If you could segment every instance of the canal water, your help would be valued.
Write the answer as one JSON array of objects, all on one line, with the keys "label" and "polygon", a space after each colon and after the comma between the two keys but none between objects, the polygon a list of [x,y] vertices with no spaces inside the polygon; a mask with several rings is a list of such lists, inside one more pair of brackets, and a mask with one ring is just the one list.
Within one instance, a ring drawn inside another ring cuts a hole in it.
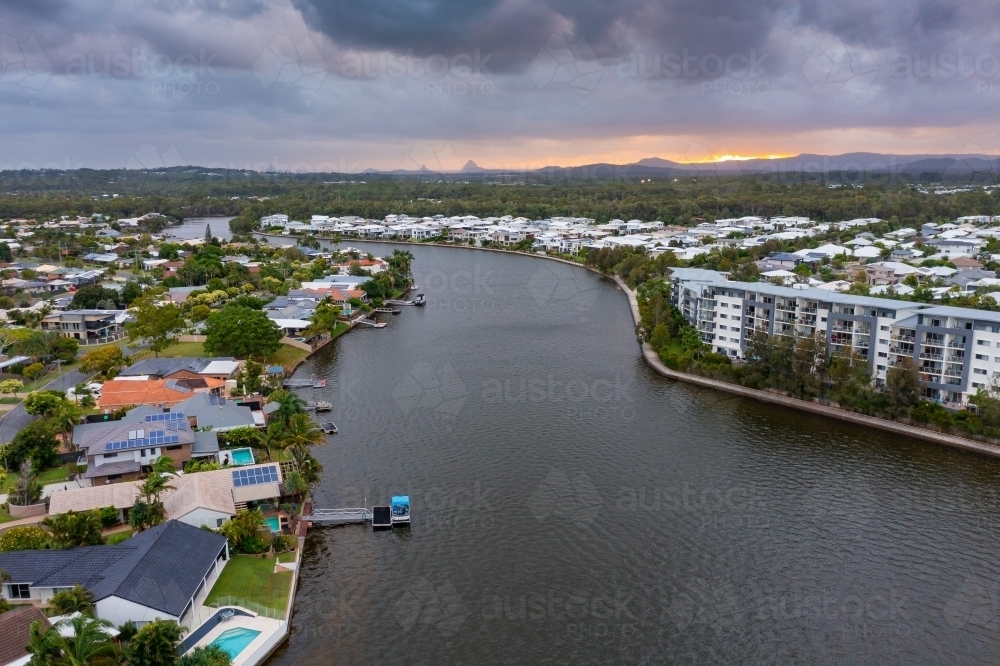
[{"label": "canal water", "polygon": [[[331,401],[340,433],[315,452],[326,470],[314,496],[318,508],[387,504],[393,494],[411,496],[412,527],[376,533],[361,525],[315,529],[309,534],[289,640],[269,662],[274,666],[317,666],[329,664],[745,663],[861,664],[994,663],[1000,660],[997,461],[668,380],[651,372],[641,359],[626,298],[609,280],[581,269],[529,257],[435,247],[403,246],[415,255],[414,274],[428,306],[405,309],[382,330],[354,330],[309,361],[299,372],[328,378],[326,389],[304,389],[303,397]],[[349,243],[381,255],[393,245]]]}]

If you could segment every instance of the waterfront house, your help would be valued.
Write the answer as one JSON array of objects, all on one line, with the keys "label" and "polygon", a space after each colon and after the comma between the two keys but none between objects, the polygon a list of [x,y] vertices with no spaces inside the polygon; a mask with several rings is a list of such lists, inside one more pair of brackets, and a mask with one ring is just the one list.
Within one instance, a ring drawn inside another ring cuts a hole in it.
[{"label": "waterfront house", "polygon": [[[282,494],[283,473],[278,463],[264,463],[217,470],[178,475],[170,481],[171,487],[161,495],[167,519],[179,521],[192,526],[217,528],[241,511],[246,509],[278,505]],[[139,480],[117,484],[57,490],[51,494],[48,515],[56,515],[70,511],[87,511],[110,507],[117,509],[122,520],[127,521],[128,513],[140,495]]]},{"label": "waterfront house", "polygon": [[175,520],[171,520],[133,536],[122,544],[77,547],[70,549],[32,550],[0,553],[0,567],[10,575],[2,587],[4,598],[9,601],[46,602],[57,592],[78,584],[89,590],[93,596],[96,616],[118,626],[130,621],[140,626],[156,619],[170,620],[183,623],[204,599],[229,560],[228,540],[222,536]]},{"label": "waterfront house", "polygon": [[121,407],[147,405],[169,407],[188,399],[194,393],[201,392],[221,394],[225,386],[225,380],[208,377],[189,377],[162,379],[121,378],[104,382],[101,397],[98,402],[98,407],[102,409],[116,409]]},{"label": "waterfront house", "polygon": [[117,376],[122,377],[144,377],[152,379],[190,379],[210,377],[219,380],[227,380],[233,378],[242,364],[232,357],[196,358],[149,358],[136,362]]}]

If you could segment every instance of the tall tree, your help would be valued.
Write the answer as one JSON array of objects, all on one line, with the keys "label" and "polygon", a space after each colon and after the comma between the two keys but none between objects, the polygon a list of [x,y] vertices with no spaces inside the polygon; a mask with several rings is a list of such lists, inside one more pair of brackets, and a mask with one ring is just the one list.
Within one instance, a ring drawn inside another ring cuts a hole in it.
[{"label": "tall tree", "polygon": [[275,353],[281,346],[282,333],[276,324],[262,311],[231,304],[227,304],[224,308],[207,319],[205,327],[206,340],[204,344],[205,351],[210,354],[228,355],[244,358],[266,359]]},{"label": "tall tree", "polygon": [[145,340],[156,356],[170,344],[170,335],[182,329],[186,325],[182,310],[175,303],[159,304],[154,301],[155,296],[150,296],[138,300],[134,311],[135,321],[126,323],[126,328],[129,338],[129,344],[133,345]]}]

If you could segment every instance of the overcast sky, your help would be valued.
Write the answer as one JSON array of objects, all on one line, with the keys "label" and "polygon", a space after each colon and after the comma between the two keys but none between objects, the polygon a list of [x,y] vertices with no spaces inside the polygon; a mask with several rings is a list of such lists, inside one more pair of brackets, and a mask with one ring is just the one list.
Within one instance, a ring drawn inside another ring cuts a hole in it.
[{"label": "overcast sky", "polygon": [[190,164],[265,169],[360,171],[365,168],[456,169],[472,158],[482,167],[534,168],[550,164],[623,163],[654,156],[683,161],[705,161],[726,155],[755,156],[862,151],[902,153],[999,153],[1000,145],[1000,4],[997,0],[929,1],[919,0],[370,0],[359,2],[303,0],[0,0],[3,72],[0,82],[0,168],[56,166],[110,168]]}]

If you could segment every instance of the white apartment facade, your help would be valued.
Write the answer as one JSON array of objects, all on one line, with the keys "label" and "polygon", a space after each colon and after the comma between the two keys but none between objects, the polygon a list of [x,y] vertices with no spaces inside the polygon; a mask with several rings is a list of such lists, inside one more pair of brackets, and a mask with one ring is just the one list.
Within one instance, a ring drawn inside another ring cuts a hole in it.
[{"label": "white apartment facade", "polygon": [[868,359],[877,384],[883,383],[890,364],[892,324],[930,306],[926,304],[845,294],[813,288],[800,289],[763,282],[744,282],[728,281],[725,274],[710,270],[680,268],[672,271],[672,301],[698,331],[703,342],[711,346],[712,351],[737,359],[745,358],[748,342],[757,329],[764,333],[800,337],[818,333],[825,339],[830,353],[851,349]]},{"label": "white apartment facade", "polygon": [[723,273],[708,270],[679,268],[673,270],[671,298],[674,303],[713,351],[737,359],[744,359],[749,339],[757,329],[769,334],[803,336],[821,333],[831,354],[849,348],[867,358],[877,385],[884,383],[887,369],[910,356],[918,366],[926,397],[948,406],[962,407],[981,389],[1000,382],[1000,312],[995,312],[844,294],[828,290],[787,288],[771,284],[728,281]]}]

